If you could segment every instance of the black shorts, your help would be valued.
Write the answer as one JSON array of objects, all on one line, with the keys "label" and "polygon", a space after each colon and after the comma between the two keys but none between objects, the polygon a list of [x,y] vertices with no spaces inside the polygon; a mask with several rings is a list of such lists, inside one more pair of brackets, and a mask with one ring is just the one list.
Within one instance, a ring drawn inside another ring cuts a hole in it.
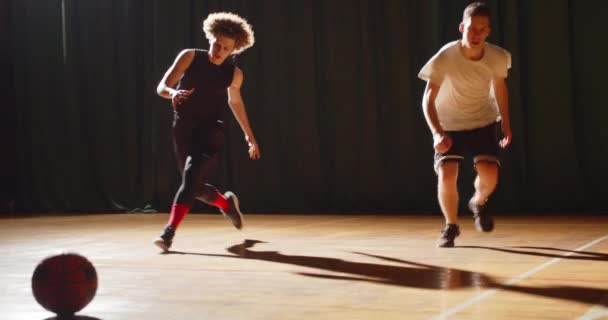
[{"label": "black shorts", "polygon": [[200,119],[193,117],[181,116],[176,113],[174,114],[173,131],[174,147],[178,164],[181,169],[186,159],[189,155],[194,159],[209,159],[215,156],[221,149],[224,144],[225,139],[223,122],[215,119]]},{"label": "black shorts", "polygon": [[446,153],[435,153],[435,169],[437,170],[441,162],[446,161],[456,161],[460,162],[467,156],[473,157],[474,164],[480,161],[485,161],[494,162],[499,165],[498,152],[499,154],[497,133],[498,127],[498,123],[493,123],[489,125],[481,128],[462,131],[446,131],[446,134],[452,138],[452,146]]}]

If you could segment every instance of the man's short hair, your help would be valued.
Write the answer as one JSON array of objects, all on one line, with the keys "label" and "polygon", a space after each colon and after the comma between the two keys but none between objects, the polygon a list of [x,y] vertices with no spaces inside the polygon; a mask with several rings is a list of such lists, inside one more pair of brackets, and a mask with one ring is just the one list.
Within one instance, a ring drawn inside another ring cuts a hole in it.
[{"label": "man's short hair", "polygon": [[483,2],[474,2],[470,4],[464,9],[463,16],[463,22],[472,17],[477,16],[485,16],[489,18],[491,21],[491,11],[487,4]]}]

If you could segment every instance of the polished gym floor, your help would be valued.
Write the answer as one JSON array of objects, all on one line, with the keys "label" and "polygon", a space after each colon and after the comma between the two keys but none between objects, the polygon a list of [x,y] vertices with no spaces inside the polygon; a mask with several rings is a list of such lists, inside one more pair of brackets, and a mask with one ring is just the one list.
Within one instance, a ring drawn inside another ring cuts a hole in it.
[{"label": "polished gym floor", "polygon": [[171,252],[164,254],[152,242],[167,220],[168,214],[82,214],[76,215],[4,216],[0,219],[0,319],[23,320],[54,319],[54,315],[41,307],[32,296],[31,276],[38,262],[48,256],[66,251],[84,255],[95,265],[100,285],[93,301],[80,312],[75,319],[143,319],[307,319],[608,319],[608,215],[537,216],[497,216],[495,232],[481,233],[475,230],[470,216],[460,217],[461,233],[454,248],[435,248],[443,222],[439,215],[245,215],[245,229],[237,231],[219,214],[189,214],[178,230]]}]

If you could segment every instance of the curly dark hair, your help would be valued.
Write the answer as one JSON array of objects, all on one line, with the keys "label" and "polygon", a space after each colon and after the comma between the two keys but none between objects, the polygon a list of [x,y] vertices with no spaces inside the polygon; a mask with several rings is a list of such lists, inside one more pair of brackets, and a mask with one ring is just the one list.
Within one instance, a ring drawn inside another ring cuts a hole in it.
[{"label": "curly dark hair", "polygon": [[207,38],[208,39],[220,36],[224,36],[235,40],[235,50],[232,54],[238,54],[242,52],[253,45],[255,41],[254,33],[250,24],[243,18],[236,14],[227,12],[219,12],[215,13],[211,13],[203,22],[203,30]]}]

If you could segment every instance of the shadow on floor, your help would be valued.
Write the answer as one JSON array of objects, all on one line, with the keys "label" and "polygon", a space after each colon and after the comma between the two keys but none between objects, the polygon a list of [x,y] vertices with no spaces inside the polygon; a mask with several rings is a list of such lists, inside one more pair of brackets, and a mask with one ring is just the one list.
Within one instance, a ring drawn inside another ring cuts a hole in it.
[{"label": "shadow on floor", "polygon": [[[243,243],[232,246],[226,249],[230,254],[212,254],[171,251],[166,254],[181,254],[228,258],[257,260],[313,268],[324,272],[323,273],[301,272],[296,273],[303,276],[344,281],[358,281],[414,288],[451,290],[469,288],[495,289],[593,304],[607,305],[608,290],[584,287],[567,286],[528,287],[516,285],[505,285],[484,274],[460,269],[440,267],[426,264],[359,252],[352,253],[392,263],[386,264],[356,262],[333,258],[312,256],[288,255],[275,251],[254,251],[250,248],[265,241],[246,239]],[[494,249],[498,248],[468,246],[459,248]],[[504,250],[510,253],[522,253],[509,250]]]}]

